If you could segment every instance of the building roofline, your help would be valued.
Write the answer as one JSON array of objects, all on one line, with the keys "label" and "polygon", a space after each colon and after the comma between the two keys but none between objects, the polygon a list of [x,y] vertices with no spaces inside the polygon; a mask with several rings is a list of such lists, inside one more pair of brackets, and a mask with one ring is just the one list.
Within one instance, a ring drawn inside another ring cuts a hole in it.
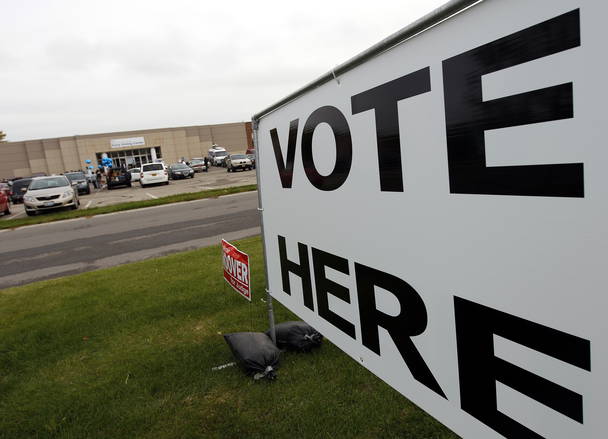
[{"label": "building roofline", "polygon": [[135,130],[131,130],[105,133],[83,134],[78,134],[70,136],[63,136],[47,138],[31,139],[12,141],[2,142],[6,145],[13,144],[18,144],[30,142],[58,141],[65,140],[83,139],[97,137],[108,137],[118,135],[145,134],[148,133],[162,131],[173,131],[192,128],[217,127],[224,125],[230,125],[252,123],[249,121],[241,121],[237,122],[229,122],[216,124],[196,125],[182,126]]}]

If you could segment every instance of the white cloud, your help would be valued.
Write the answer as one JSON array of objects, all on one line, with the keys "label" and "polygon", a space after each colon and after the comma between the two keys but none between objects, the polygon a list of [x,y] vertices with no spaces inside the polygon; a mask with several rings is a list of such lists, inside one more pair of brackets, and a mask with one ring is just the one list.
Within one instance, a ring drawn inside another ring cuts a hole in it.
[{"label": "white cloud", "polygon": [[0,130],[7,132],[9,140],[17,140],[122,130],[247,120],[255,113],[442,4],[442,0],[367,2],[358,1],[256,2],[231,1],[207,2],[185,0],[159,1],[108,0],[96,2],[74,0],[38,1],[6,0],[0,3],[0,46],[2,97],[0,101]]}]

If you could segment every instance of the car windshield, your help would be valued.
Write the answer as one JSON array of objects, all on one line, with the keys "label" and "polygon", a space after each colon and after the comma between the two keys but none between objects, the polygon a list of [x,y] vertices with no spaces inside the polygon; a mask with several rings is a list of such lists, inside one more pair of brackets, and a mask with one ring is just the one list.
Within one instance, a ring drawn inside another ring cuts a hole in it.
[{"label": "car windshield", "polygon": [[217,152],[213,155],[216,157],[224,157],[228,155],[228,153],[224,151],[220,151],[222,152]]},{"label": "car windshield", "polygon": [[75,172],[73,173],[67,173],[63,174],[71,181],[82,180],[86,179],[84,173],[80,172]]},{"label": "car windshield", "polygon": [[200,164],[204,163],[204,161],[202,160],[195,159],[197,160],[192,160],[191,163],[193,165]]},{"label": "car windshield", "polygon": [[174,164],[170,167],[173,169],[180,169],[184,170],[185,169],[189,169],[189,167],[187,165],[183,164]]},{"label": "car windshield", "polygon": [[59,176],[57,177],[45,178],[41,179],[37,179],[33,180],[29,187],[29,190],[38,190],[52,188],[63,187],[70,186],[69,180],[64,176]]},{"label": "car windshield", "polygon": [[233,159],[245,159],[246,157],[245,155],[241,154],[235,154],[230,156],[232,160]]},{"label": "car windshield", "polygon": [[139,173],[140,171],[140,169],[138,168],[134,168],[129,171],[132,173]]},{"label": "car windshield", "polygon": [[150,164],[142,166],[142,170],[143,172],[150,171],[157,171],[162,170],[164,169],[162,164]]}]

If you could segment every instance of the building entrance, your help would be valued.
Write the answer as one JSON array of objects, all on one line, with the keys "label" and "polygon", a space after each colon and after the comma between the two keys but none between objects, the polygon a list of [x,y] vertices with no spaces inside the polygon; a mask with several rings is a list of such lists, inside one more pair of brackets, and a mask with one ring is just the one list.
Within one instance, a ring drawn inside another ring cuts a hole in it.
[{"label": "building entrance", "polygon": [[[139,168],[143,164],[148,163],[152,163],[157,159],[162,158],[161,153],[161,147],[153,147],[151,148],[143,148],[127,150],[113,151],[106,152],[107,156],[112,159],[114,167],[123,167],[127,169],[134,168]],[[96,153],[98,165],[101,165],[102,153]]]}]

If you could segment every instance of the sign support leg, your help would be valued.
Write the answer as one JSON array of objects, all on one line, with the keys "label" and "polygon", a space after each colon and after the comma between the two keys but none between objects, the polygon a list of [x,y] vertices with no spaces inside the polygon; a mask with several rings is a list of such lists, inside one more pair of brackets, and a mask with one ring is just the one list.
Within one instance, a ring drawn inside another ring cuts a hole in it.
[{"label": "sign support leg", "polygon": [[258,126],[258,121],[252,118],[253,137],[256,159],[256,174],[258,198],[258,211],[260,212],[262,239],[266,279],[267,306],[269,322],[269,328],[272,341],[276,346],[276,333],[272,297],[268,288],[268,266],[267,253],[265,245],[264,232],[263,210],[261,192],[259,165],[259,157]]},{"label": "sign support leg", "polygon": [[269,291],[270,290],[266,290],[267,298],[267,306],[269,322],[269,327],[271,338],[274,344],[276,345],[276,333],[274,316],[273,303],[273,299]]}]

